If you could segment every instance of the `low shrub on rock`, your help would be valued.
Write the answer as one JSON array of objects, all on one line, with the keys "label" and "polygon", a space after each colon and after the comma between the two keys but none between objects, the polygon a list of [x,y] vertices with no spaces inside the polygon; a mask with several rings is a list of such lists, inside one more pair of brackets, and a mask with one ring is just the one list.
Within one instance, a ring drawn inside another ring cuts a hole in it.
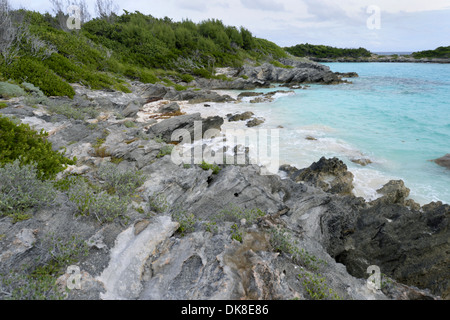
[{"label": "low shrub on rock", "polygon": [[52,179],[60,172],[64,170],[66,165],[75,165],[76,159],[72,160],[67,158],[61,153],[52,150],[52,145],[47,139],[48,134],[42,130],[39,132],[34,131],[26,124],[17,124],[5,117],[0,117],[0,167],[7,163],[11,163],[19,159],[20,164],[27,164],[36,163],[37,175],[40,179]]}]

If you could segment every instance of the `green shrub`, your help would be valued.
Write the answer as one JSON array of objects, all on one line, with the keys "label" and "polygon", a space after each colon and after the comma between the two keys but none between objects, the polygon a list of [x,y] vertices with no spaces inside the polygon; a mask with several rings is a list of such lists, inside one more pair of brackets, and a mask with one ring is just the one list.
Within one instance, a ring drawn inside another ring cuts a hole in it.
[{"label": "green shrub", "polygon": [[9,106],[5,103],[0,103],[0,109],[2,109],[7,107]]},{"label": "green shrub", "polygon": [[75,184],[71,186],[68,193],[70,201],[71,201],[77,206],[77,215],[86,216],[94,216],[101,224],[105,223],[112,222],[118,218],[128,220],[128,218],[125,214],[127,210],[129,202],[129,198],[122,198],[116,195],[112,196],[103,191],[97,192],[84,180],[78,179]]},{"label": "green shrub", "polygon": [[187,233],[192,232],[195,230],[195,224],[196,222],[195,215],[191,213],[187,213],[186,211],[180,209],[176,209],[174,213],[172,213],[172,215],[173,219],[179,223],[179,227],[177,231],[183,236]]},{"label": "green shrub", "polygon": [[319,259],[312,255],[302,248],[299,248],[299,244],[293,240],[287,229],[279,227],[275,227],[270,229],[271,237],[270,242],[274,250],[278,252],[283,252],[292,256],[292,259],[294,262],[304,266],[312,270],[318,270],[321,264],[326,264],[323,260]]},{"label": "green shrub", "polygon": [[169,205],[167,200],[164,194],[160,193],[156,193],[150,196],[149,197],[148,202],[150,211],[154,211],[157,213],[163,213],[165,212],[169,209]]},{"label": "green shrub", "polygon": [[6,82],[0,82],[0,97],[7,99],[14,97],[26,96],[26,91],[19,86],[18,85]]},{"label": "green shrub", "polygon": [[209,164],[204,161],[202,161],[201,165],[200,163],[200,168],[201,168],[206,171],[208,170],[212,170],[214,175],[219,173],[221,169],[217,165],[213,164]]},{"label": "green shrub", "polygon": [[46,108],[51,112],[57,114],[63,115],[68,118],[70,119],[79,120],[83,120],[87,117],[91,118],[95,118],[99,115],[98,111],[91,107],[79,108],[75,108],[70,105],[66,104],[62,104],[60,105],[52,104],[54,105],[50,105]]},{"label": "green shrub", "polygon": [[165,156],[166,155],[170,155],[172,153],[174,146],[175,145],[164,145],[160,150],[157,156],[157,158],[160,158]]},{"label": "green shrub", "polygon": [[101,165],[97,172],[97,176],[104,182],[103,187],[109,194],[115,194],[121,197],[130,197],[134,194],[136,189],[141,186],[145,182],[145,178],[140,171],[128,170],[122,171],[118,169],[117,165],[110,163],[105,164]]},{"label": "green shrub", "polygon": [[0,166],[4,164],[13,162],[19,158],[21,164],[25,164],[36,163],[39,178],[46,179],[54,178],[56,174],[64,170],[67,165],[72,165],[76,163],[76,159],[70,160],[60,153],[52,150],[52,144],[45,138],[49,135],[42,130],[39,133],[33,130],[26,124],[16,124],[8,118],[0,116]]},{"label": "green shrub", "polygon": [[22,219],[29,218],[26,214],[25,217],[23,212],[33,207],[37,209],[52,204],[56,196],[56,192],[51,181],[43,181],[39,179],[36,167],[32,164],[21,165],[19,160],[16,160],[12,163],[8,163],[0,168],[0,215],[13,215],[20,214]]},{"label": "green shrub", "polygon": [[187,83],[189,83],[194,80],[196,79],[191,75],[189,74],[182,74],[181,76],[180,74],[180,79],[183,81]]},{"label": "green shrub", "polygon": [[209,71],[205,69],[194,69],[193,72],[194,74],[203,78],[210,79],[213,77],[212,73]]},{"label": "green shrub", "polygon": [[29,58],[24,57],[13,63],[5,70],[5,73],[9,75],[13,79],[20,81],[26,81],[40,88],[45,95],[50,96],[67,96],[71,98],[75,95],[74,89],[63,79],[45,66],[44,66],[42,62]]},{"label": "green shrub", "polygon": [[177,84],[175,84],[174,87],[175,90],[180,91],[184,91],[188,89],[186,88],[188,87]]},{"label": "green shrub", "polygon": [[303,286],[311,299],[316,300],[327,300],[331,299],[334,300],[342,300],[331,288],[329,288],[324,277],[319,274],[314,274],[306,272],[301,272],[298,276],[302,282]]},{"label": "green shrub", "polygon": [[24,82],[21,86],[27,90],[29,94],[25,99],[26,103],[30,105],[39,104],[48,104],[49,102],[48,98],[45,95],[39,88],[30,83]]}]

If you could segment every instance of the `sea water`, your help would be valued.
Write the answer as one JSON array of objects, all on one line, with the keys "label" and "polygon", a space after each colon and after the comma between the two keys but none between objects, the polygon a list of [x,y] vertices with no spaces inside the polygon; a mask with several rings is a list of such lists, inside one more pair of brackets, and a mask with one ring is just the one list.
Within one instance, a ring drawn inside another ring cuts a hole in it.
[{"label": "sea water", "polygon": [[[296,89],[294,94],[281,96],[274,101],[269,103],[248,105],[244,110],[251,110],[267,119],[262,127],[268,128],[283,127],[280,131],[280,156],[282,163],[287,163],[300,168],[306,167],[321,157],[337,157],[346,163],[349,169],[354,175],[355,194],[370,200],[379,197],[376,190],[392,179],[402,179],[410,190],[410,197],[421,204],[438,201],[450,204],[450,170],[429,161],[450,153],[450,64],[396,63],[327,63],[331,70],[337,72],[357,72],[359,77],[346,80],[353,82],[335,85],[311,85],[306,89]],[[372,162],[365,166],[352,162],[357,159],[368,159]],[[257,91],[273,91],[272,88]]]},{"label": "sea water", "polygon": [[[343,161],[354,175],[354,193],[369,201],[382,196],[375,191],[391,180],[403,180],[410,191],[410,198],[423,205],[433,201],[450,202],[450,169],[442,167],[431,161],[450,153],[450,64],[414,63],[327,63],[331,70],[337,72],[357,72],[360,77],[347,79],[350,83],[331,85],[310,84],[306,89],[269,88],[254,90],[261,92],[271,92],[275,90],[293,91],[274,95],[274,101],[263,103],[250,103],[251,98],[245,98],[241,103],[213,103],[207,108],[202,104],[189,106],[184,112],[200,112],[204,117],[218,115],[227,119],[226,115],[251,111],[257,116],[266,119],[263,124],[252,129],[262,129],[279,130],[279,140],[270,141],[278,149],[277,156],[280,164],[290,164],[300,169],[308,167],[322,157],[336,157]],[[225,122],[221,130],[246,129],[245,121]],[[223,91],[219,92],[237,98],[239,91]],[[365,166],[351,161],[359,159],[371,161]]]}]

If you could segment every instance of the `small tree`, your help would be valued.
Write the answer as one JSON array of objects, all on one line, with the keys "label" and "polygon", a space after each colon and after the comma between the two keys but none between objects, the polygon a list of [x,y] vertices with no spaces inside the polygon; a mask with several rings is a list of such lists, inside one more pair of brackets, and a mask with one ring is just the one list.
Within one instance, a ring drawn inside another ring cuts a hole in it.
[{"label": "small tree", "polygon": [[98,17],[110,23],[114,22],[114,20],[117,15],[117,13],[119,9],[118,5],[112,0],[96,0],[95,10]]}]

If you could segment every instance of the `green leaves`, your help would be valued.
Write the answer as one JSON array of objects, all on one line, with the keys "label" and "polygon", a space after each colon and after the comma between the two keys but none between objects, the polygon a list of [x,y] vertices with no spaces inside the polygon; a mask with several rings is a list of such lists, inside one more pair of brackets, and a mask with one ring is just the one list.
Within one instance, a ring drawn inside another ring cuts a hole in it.
[{"label": "green leaves", "polygon": [[44,179],[49,179],[54,178],[56,174],[64,170],[67,165],[75,164],[75,161],[64,157],[61,153],[53,151],[51,143],[45,138],[49,135],[42,130],[39,133],[33,130],[26,124],[21,124],[17,125],[6,117],[0,117],[0,150],[3,150],[0,154],[0,166],[4,164],[13,162],[19,158],[21,164],[25,164],[36,163],[37,173],[38,177]]}]

